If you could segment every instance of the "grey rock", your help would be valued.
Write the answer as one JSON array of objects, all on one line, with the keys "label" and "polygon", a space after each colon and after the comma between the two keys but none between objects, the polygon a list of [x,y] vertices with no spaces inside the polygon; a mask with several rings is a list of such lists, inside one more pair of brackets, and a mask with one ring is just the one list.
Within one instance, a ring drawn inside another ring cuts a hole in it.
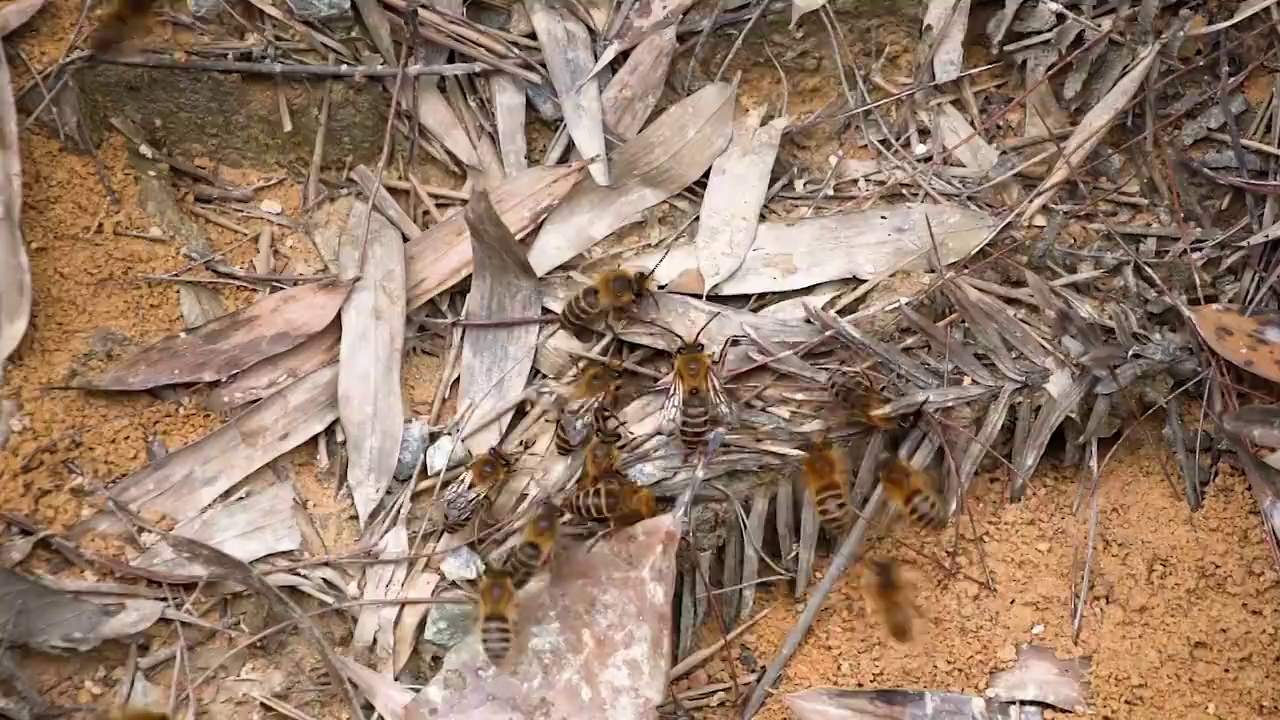
[{"label": "grey rock", "polygon": [[477,579],[484,569],[484,562],[480,556],[468,546],[462,545],[449,550],[441,561],[440,570],[444,577],[452,582]]},{"label": "grey rock", "polygon": [[[441,649],[451,648],[461,642],[471,630],[474,624],[474,606],[467,604],[439,604],[432,607],[424,624],[423,639]],[[462,593],[443,593],[437,597],[445,598],[455,594],[459,597],[463,597]]]},{"label": "grey rock", "polygon": [[394,475],[397,480],[406,481],[411,478],[418,465],[422,461],[426,448],[427,426],[417,418],[411,418],[405,425],[402,436],[396,469]]}]

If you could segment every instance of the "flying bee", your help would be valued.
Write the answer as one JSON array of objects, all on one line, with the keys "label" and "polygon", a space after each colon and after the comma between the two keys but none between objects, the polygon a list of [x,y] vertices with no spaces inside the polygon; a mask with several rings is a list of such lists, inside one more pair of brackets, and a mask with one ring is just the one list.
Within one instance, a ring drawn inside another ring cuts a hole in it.
[{"label": "flying bee", "polygon": [[902,577],[896,562],[889,560],[876,559],[870,561],[869,572],[864,581],[863,591],[869,605],[875,608],[880,615],[891,637],[899,643],[909,642],[913,636],[915,606],[907,586]]},{"label": "flying bee", "polygon": [[713,367],[712,358],[698,338],[716,316],[712,315],[691,341],[682,341],[675,351],[674,362],[674,379],[661,409],[661,422],[664,427],[677,427],[682,443],[689,449],[697,448],[706,440],[714,426],[733,426],[737,420],[737,409],[727,395]]},{"label": "flying bee", "polygon": [[559,535],[560,508],[548,501],[544,501],[538,507],[524,528],[521,542],[515,547],[506,564],[506,568],[511,574],[515,589],[523,588],[528,582],[548,561]]},{"label": "flying bee", "polygon": [[515,608],[516,589],[511,574],[500,570],[488,570],[481,578],[478,585],[479,605],[479,628],[481,644],[485,655],[495,667],[499,666],[506,660],[514,644],[516,615]]},{"label": "flying bee", "polygon": [[568,455],[578,448],[586,438],[596,416],[596,410],[601,407],[611,407],[616,400],[623,376],[620,363],[594,364],[587,367],[571,387],[568,402],[557,419],[554,438],[557,452],[562,455]]},{"label": "flying bee", "polygon": [[651,490],[631,484],[623,476],[611,475],[594,485],[577,489],[568,499],[565,509],[579,519],[594,522],[606,521],[615,527],[632,524],[641,520],[653,517],[657,514],[657,499]]},{"label": "flying bee", "polygon": [[606,314],[612,317],[634,306],[650,292],[651,273],[640,271],[633,272],[619,268],[602,273],[593,283],[585,287],[572,297],[564,304],[560,316],[561,326],[582,342],[590,342],[597,333],[591,324]]},{"label": "flying bee", "polygon": [[142,31],[147,18],[152,12],[158,0],[115,0],[114,5],[90,37],[90,46],[97,54],[105,53]]},{"label": "flying bee", "polygon": [[901,427],[901,421],[897,418],[877,414],[875,411],[885,406],[888,402],[887,398],[864,377],[848,372],[838,372],[830,374],[829,389],[832,397],[839,403],[847,418],[854,423],[864,425],[883,430],[893,430]]},{"label": "flying bee", "polygon": [[890,502],[904,512],[913,523],[926,530],[940,530],[946,527],[949,520],[945,499],[936,478],[929,473],[916,468],[893,453],[886,452],[881,459],[879,479]]},{"label": "flying bee", "polygon": [[490,493],[504,482],[512,468],[512,461],[495,447],[473,461],[467,472],[446,490],[444,496],[444,530],[452,534],[461,532],[475,515],[476,511],[484,506]]},{"label": "flying bee", "polygon": [[816,505],[818,516],[823,526],[837,536],[843,536],[853,523],[855,512],[850,495],[849,485],[851,473],[846,453],[833,445],[829,439],[823,438],[809,448],[802,463],[802,475],[806,486]]}]

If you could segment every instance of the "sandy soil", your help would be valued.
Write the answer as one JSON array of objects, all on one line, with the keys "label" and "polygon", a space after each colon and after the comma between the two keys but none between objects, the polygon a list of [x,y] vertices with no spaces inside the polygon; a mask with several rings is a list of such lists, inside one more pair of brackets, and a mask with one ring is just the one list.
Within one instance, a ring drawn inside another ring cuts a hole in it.
[{"label": "sandy soil", "polygon": [[[969,499],[996,592],[947,574],[880,540],[871,552],[899,558],[911,568],[925,613],[916,644],[903,648],[886,641],[875,616],[868,616],[856,576],[843,579],[782,681],[781,692],[821,685],[930,687],[980,692],[989,673],[1011,665],[1015,643],[1034,640],[1069,655],[1093,656],[1093,704],[1099,716],[1111,718],[1280,717],[1280,651],[1274,640],[1280,597],[1275,569],[1263,541],[1257,510],[1243,478],[1229,472],[1210,489],[1205,510],[1193,516],[1160,471],[1164,454],[1133,440],[1103,474],[1095,580],[1079,644],[1071,643],[1069,611],[1073,557],[1083,546],[1085,522],[1071,514],[1076,478],[1045,469],[1026,502],[1011,507],[1001,502],[999,482],[978,483]],[[110,135],[98,154],[121,204],[112,206],[92,160],[68,153],[43,129],[23,133],[24,221],[35,287],[34,325],[0,388],[0,398],[21,403],[8,444],[0,453],[0,510],[20,512],[52,530],[65,529],[97,505],[100,490],[143,465],[152,435],[172,449],[194,442],[222,420],[200,408],[198,396],[166,401],[146,394],[94,394],[52,388],[181,327],[177,290],[172,285],[140,281],[143,275],[169,272],[187,264],[174,246],[115,234],[116,230],[146,231],[150,223],[136,207],[137,186],[119,135]],[[779,16],[747,40],[728,72],[742,71],[747,101],[781,103],[784,97],[764,43],[778,56],[790,79],[786,99],[793,116],[820,108],[836,89],[826,37],[790,34]],[[91,703],[119,679],[123,650],[114,647],[71,659],[28,658],[43,690],[58,703]],[[352,539],[350,502],[335,497],[333,469],[318,470],[313,442],[284,459],[331,549]],[[78,3],[55,0],[11,40],[40,68],[58,59],[78,13]],[[744,636],[738,655],[764,665],[772,658],[803,604],[777,588],[761,592],[757,607],[776,606],[768,618]],[[885,47],[885,73],[909,66],[913,23],[886,6],[869,23],[841,16],[848,31]],[[782,158],[800,165],[823,164],[842,138],[820,126],[793,138]],[[418,413],[429,407],[438,373],[435,359],[412,355],[405,373],[410,406]],[[227,668],[245,677],[277,677],[279,645],[269,645]],[[326,695],[303,689],[288,699],[319,717],[338,713]],[[718,657],[681,684],[682,688],[728,679],[728,670]],[[960,558],[966,573],[984,572],[966,524]],[[928,553],[943,554],[950,544],[901,532],[900,536]],[[296,184],[271,195],[291,214],[300,211]],[[231,640],[222,638],[199,651],[195,667],[219,657]],[[207,224],[215,249],[230,248],[238,236]],[[312,654],[291,644],[311,678],[324,678]],[[228,253],[230,263],[246,266],[254,250],[245,246]],[[251,300],[247,290],[222,293],[231,308]],[[763,718],[788,717],[777,697],[766,706]],[[280,168],[251,168],[244,176],[273,177]],[[714,72],[726,43],[708,50]],[[14,64],[19,85],[27,74]],[[702,716],[729,717],[722,709]]]}]

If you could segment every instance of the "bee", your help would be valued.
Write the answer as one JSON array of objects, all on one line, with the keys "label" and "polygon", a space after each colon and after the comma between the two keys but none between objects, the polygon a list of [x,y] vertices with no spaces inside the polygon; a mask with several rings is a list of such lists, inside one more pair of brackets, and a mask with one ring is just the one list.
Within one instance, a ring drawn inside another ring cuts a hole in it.
[{"label": "bee", "polygon": [[841,405],[847,416],[852,422],[883,430],[893,430],[901,427],[900,419],[876,414],[875,411],[885,406],[888,401],[881,392],[862,376],[847,372],[833,372],[830,377],[829,390],[833,398]]},{"label": "bee", "polygon": [[561,412],[556,424],[554,439],[557,452],[562,455],[568,455],[578,448],[586,438],[597,408],[611,406],[615,402],[622,378],[621,363],[591,364],[573,384],[569,394],[569,402]]},{"label": "bee", "polygon": [[657,514],[657,499],[651,490],[631,484],[619,475],[610,475],[594,485],[577,489],[570,497],[564,509],[579,519],[589,521],[607,521],[615,527],[632,524],[641,520],[653,517]]},{"label": "bee", "polygon": [[597,332],[590,325],[606,313],[611,317],[635,305],[650,292],[651,273],[640,271],[632,272],[620,268],[604,272],[591,284],[582,289],[565,303],[560,314],[560,323],[565,330],[571,332],[580,342],[590,342]]},{"label": "bee", "polygon": [[510,654],[515,638],[515,608],[516,590],[511,574],[501,570],[488,570],[481,578],[478,585],[479,605],[479,628],[481,644],[485,655],[495,667],[500,666]]},{"label": "bee", "polygon": [[834,446],[829,439],[824,438],[811,445],[802,462],[802,474],[805,484],[815,503],[820,521],[829,531],[841,537],[852,525],[855,514],[849,490],[851,472],[846,454]]},{"label": "bee", "polygon": [[722,385],[712,366],[712,358],[698,338],[715,317],[711,317],[690,343],[682,340],[675,352],[674,380],[664,402],[661,412],[661,422],[665,427],[677,427],[682,443],[689,449],[697,448],[705,441],[715,425],[731,426],[737,422],[737,410],[725,393]]},{"label": "bee", "polygon": [[908,588],[901,575],[896,562],[889,560],[876,559],[870,561],[869,574],[865,577],[863,590],[869,606],[874,606],[881,616],[891,637],[900,644],[908,642],[913,638],[914,611],[915,607]]},{"label": "bee", "polygon": [[945,500],[936,480],[931,474],[916,468],[893,453],[885,452],[881,459],[879,478],[886,495],[892,503],[905,513],[913,523],[927,530],[942,530],[949,521]]},{"label": "bee", "polygon": [[547,563],[559,535],[560,508],[548,501],[544,501],[539,506],[524,528],[522,540],[514,549],[506,564],[516,590],[523,587]]},{"label": "bee", "polygon": [[151,14],[158,0],[115,0],[114,5],[90,37],[90,46],[98,54],[104,53],[121,44],[144,27],[146,18]]},{"label": "bee", "polygon": [[512,462],[495,447],[472,462],[467,472],[447,489],[444,496],[444,530],[451,534],[461,532],[475,515],[476,511],[484,506],[491,491],[502,483],[510,473]]},{"label": "bee", "polygon": [[616,429],[609,427],[609,419],[615,419],[610,412],[598,408],[596,413],[594,438],[587,446],[584,455],[584,469],[582,477],[586,487],[598,484],[607,477],[620,475],[620,454],[617,446],[623,437]]}]

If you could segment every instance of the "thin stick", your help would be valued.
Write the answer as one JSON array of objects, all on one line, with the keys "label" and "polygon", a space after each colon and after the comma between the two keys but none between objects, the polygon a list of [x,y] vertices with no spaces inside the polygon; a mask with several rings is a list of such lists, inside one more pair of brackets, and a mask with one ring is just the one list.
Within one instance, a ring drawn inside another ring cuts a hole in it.
[{"label": "thin stick", "polygon": [[[402,72],[399,67],[351,65],[316,65],[207,60],[179,60],[171,56],[155,55],[143,55],[127,57],[96,57],[91,61],[95,63],[151,68],[276,76],[302,76],[336,78],[372,78],[395,77]],[[403,68],[403,74],[411,77],[424,76],[441,76],[471,74],[483,70],[486,66],[481,63],[455,63],[436,65],[414,65]]]},{"label": "thin stick", "polygon": [[[326,135],[330,112],[332,89],[332,83],[326,83],[323,94],[312,157],[304,192],[304,205],[310,208],[320,195],[320,174],[323,161]],[[328,59],[332,63],[334,56],[331,52]]]},{"label": "thin stick", "polygon": [[774,608],[770,607],[761,611],[749,620],[740,625],[727,635],[706,648],[693,653],[672,668],[668,676],[668,682],[672,682],[696,668],[730,642],[734,640],[767,615]]},{"label": "thin stick", "polygon": [[823,578],[811,596],[802,614],[788,635],[779,653],[769,665],[757,683],[741,716],[743,720],[751,720],[761,707],[770,688],[779,678],[786,664],[799,647],[821,608],[826,597],[850,565],[858,558],[870,524],[868,519],[877,513],[882,502],[883,487],[878,485],[863,510],[862,515],[853,530],[845,539]]}]

